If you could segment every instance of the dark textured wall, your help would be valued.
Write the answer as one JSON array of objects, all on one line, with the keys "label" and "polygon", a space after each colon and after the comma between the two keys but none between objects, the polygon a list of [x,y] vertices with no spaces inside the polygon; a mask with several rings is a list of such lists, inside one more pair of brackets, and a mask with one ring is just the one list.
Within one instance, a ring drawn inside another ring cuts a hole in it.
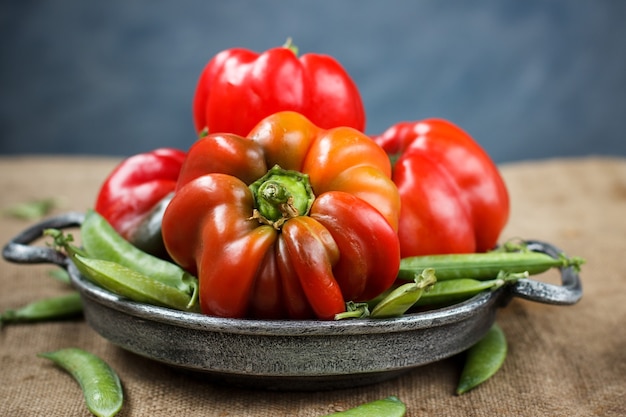
[{"label": "dark textured wall", "polygon": [[290,35],[302,52],[329,53],[339,60],[359,85],[367,112],[369,133],[379,133],[397,121],[443,116],[464,128],[478,140],[497,162],[558,156],[597,154],[626,154],[626,3],[622,0],[492,0],[469,2],[463,0],[317,1],[211,1],[201,0],[159,1],[137,0],[81,1],[3,0],[0,4],[0,154],[41,153],[128,155],[167,145],[185,149],[195,140],[190,108],[197,77],[208,60],[219,51],[236,46],[262,51],[281,44]]}]

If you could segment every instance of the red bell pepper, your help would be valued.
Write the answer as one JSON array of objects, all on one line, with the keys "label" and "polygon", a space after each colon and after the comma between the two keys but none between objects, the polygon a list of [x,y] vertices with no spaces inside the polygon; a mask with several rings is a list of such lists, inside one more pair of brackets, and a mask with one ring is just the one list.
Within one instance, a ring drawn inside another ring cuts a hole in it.
[{"label": "red bell pepper", "polygon": [[99,191],[95,205],[95,210],[107,220],[119,234],[144,251],[161,256],[166,255],[162,242],[161,233],[161,219],[164,208],[173,194],[186,153],[180,150],[168,148],[161,148],[152,151],[135,155],[124,160],[111,172],[102,185]]},{"label": "red bell pepper", "polygon": [[399,231],[402,257],[442,253],[462,253],[481,252],[493,248],[508,219],[509,211],[509,198],[506,186],[495,164],[484,150],[465,132],[453,123],[438,118],[420,121],[398,123],[373,139],[394,159],[393,179],[400,192],[402,204],[400,216]]},{"label": "red bell pepper", "polygon": [[368,137],[352,128],[342,127],[326,130],[317,127],[302,115],[294,112],[279,112],[261,121],[246,138],[232,134],[210,134],[199,139],[190,149],[180,174],[176,192],[164,214],[162,228],[165,245],[173,260],[199,278],[199,301],[204,314],[228,317],[285,318],[307,318],[332,319],[336,313],[345,311],[345,301],[361,301],[373,298],[391,286],[399,272],[400,250],[396,229],[400,201],[397,189],[390,178],[391,164],[385,152]]},{"label": "red bell pepper", "polygon": [[297,58],[295,50],[288,41],[287,45],[268,50],[261,54],[243,48],[233,48],[221,52],[211,59],[201,73],[193,100],[193,114],[195,126],[198,133],[206,129],[211,133],[232,133],[244,136],[263,118],[279,111],[289,110],[301,113],[318,126],[326,129],[342,126],[352,127],[362,132],[365,128],[365,112],[358,88],[343,67],[333,58],[327,55],[308,53]]}]

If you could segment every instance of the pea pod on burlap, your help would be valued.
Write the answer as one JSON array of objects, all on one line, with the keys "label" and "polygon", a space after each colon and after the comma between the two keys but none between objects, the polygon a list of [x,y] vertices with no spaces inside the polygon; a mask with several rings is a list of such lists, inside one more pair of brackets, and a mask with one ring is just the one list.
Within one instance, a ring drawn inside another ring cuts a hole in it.
[{"label": "pea pod on burlap", "polygon": [[457,394],[460,395],[478,386],[493,376],[501,367],[507,355],[507,341],[504,333],[498,325],[494,323],[486,335],[468,350],[465,363],[456,391]]},{"label": "pea pod on burlap", "polygon": [[37,356],[48,359],[69,373],[78,383],[82,389],[87,408],[97,417],[108,417],[116,415],[122,407],[124,398],[122,386],[119,377],[109,365],[96,355],[77,348],[65,348],[58,351],[42,353]]},{"label": "pea pod on burlap", "polygon": [[390,396],[380,400],[369,402],[348,410],[329,414],[323,417],[403,417],[406,413],[406,406],[400,399],[395,396]]}]

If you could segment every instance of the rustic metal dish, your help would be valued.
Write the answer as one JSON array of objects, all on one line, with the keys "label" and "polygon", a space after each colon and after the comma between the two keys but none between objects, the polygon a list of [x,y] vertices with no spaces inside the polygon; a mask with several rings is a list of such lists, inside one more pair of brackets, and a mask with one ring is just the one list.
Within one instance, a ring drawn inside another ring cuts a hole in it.
[{"label": "rustic metal dish", "polygon": [[[42,236],[44,229],[79,227],[83,218],[82,213],[67,213],[33,225],[11,240],[3,249],[4,259],[17,263],[52,263],[65,268],[69,273],[72,283],[82,296],[86,321],[102,336],[122,348],[153,360],[194,372],[211,380],[250,387],[281,390],[316,390],[352,387],[375,383],[395,377],[418,366],[434,362],[464,351],[480,339],[494,322],[497,308],[504,307],[514,296],[546,304],[565,305],[575,304],[582,296],[580,277],[572,267],[560,270],[562,286],[526,279],[492,292],[484,292],[467,301],[449,307],[382,320],[365,319],[336,321],[286,321],[226,319],[183,312],[138,303],[123,299],[87,281],[66,256],[49,247],[29,245]],[[530,249],[557,257],[561,251],[546,242],[529,241]]]}]

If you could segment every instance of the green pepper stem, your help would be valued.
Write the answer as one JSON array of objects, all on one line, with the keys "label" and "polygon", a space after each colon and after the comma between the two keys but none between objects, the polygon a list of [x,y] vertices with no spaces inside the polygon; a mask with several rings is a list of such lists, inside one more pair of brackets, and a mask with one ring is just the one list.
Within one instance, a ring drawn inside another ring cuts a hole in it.
[{"label": "green pepper stem", "polygon": [[282,46],[290,50],[294,53],[294,55],[298,56],[299,50],[299,48],[295,45],[294,45],[291,37],[288,37],[286,41]]},{"label": "green pepper stem", "polygon": [[251,218],[256,219],[261,223],[271,225],[278,230],[284,222],[291,218],[303,215],[307,215],[315,198],[307,175],[295,171],[285,170],[276,165],[263,176],[249,186],[255,201],[255,208]]},{"label": "green pepper stem", "polygon": [[288,189],[284,185],[277,181],[268,180],[262,184],[259,188],[258,192],[259,197],[271,204],[280,205],[288,203],[289,199],[293,198],[291,194]]}]

